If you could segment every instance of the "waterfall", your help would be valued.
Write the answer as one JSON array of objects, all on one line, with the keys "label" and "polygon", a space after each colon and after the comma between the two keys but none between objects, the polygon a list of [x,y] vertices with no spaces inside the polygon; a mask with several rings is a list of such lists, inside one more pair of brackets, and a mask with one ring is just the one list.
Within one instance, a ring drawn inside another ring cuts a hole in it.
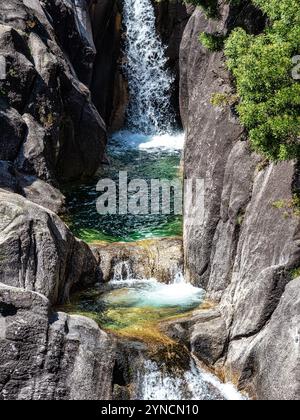
[{"label": "waterfall", "polygon": [[167,60],[165,52],[166,48],[162,43],[156,31],[155,12],[151,0],[124,0],[124,25],[126,36],[124,53],[125,57],[124,71],[127,76],[129,87],[130,101],[127,114],[127,123],[130,130],[149,135],[166,133],[170,131],[175,120],[170,104],[172,84],[174,80],[170,72],[167,68]]},{"label": "waterfall", "polygon": [[121,261],[117,263],[116,263],[114,267],[114,275],[112,281],[113,282],[123,282],[133,279],[131,267],[129,261]]}]

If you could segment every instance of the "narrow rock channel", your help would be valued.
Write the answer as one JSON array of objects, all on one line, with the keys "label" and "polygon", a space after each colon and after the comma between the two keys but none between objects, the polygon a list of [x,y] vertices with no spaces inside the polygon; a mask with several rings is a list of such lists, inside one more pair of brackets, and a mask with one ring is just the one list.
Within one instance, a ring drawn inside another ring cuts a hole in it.
[{"label": "narrow rock channel", "polygon": [[[95,208],[96,195],[95,184],[81,185],[66,189],[70,213],[69,222],[75,234],[90,242],[99,262],[105,285],[74,295],[69,305],[61,307],[63,311],[88,316],[97,322],[102,329],[113,335],[129,359],[115,362],[120,365],[114,388],[114,398],[181,400],[205,400],[244,399],[231,385],[224,385],[215,377],[202,369],[184,342],[179,339],[170,338],[162,329],[161,323],[182,318],[192,318],[194,311],[207,307],[204,290],[195,287],[185,281],[183,273],[182,217],[175,214],[167,215],[99,215]],[[125,64],[123,69],[128,80],[129,100],[125,124],[121,131],[112,134],[108,144],[108,157],[111,164],[96,175],[116,180],[121,190],[121,181],[117,179],[120,171],[127,174],[126,187],[131,178],[140,178],[150,182],[155,178],[181,181],[180,165],[184,143],[184,134],[177,125],[174,110],[171,105],[171,95],[174,79],[167,65],[166,51],[157,33],[155,12],[151,0],[125,0],[123,5],[124,49]],[[152,205],[151,196],[146,199],[150,209]],[[136,357],[129,356],[130,349]]]}]

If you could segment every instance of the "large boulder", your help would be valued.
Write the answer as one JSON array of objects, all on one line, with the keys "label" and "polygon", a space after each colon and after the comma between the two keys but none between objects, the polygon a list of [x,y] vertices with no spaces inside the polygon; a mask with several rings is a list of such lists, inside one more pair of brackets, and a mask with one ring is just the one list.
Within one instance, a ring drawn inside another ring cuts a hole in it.
[{"label": "large boulder", "polygon": [[95,284],[101,279],[96,259],[87,245],[74,237],[58,216],[42,207],[31,202],[19,195],[0,190],[0,274],[1,282],[7,285],[37,292],[45,296],[54,304],[61,304],[68,300],[71,289],[77,286],[82,287]]},{"label": "large boulder", "polygon": [[112,382],[114,362],[114,342],[105,332],[101,331],[95,322],[86,318],[78,316],[70,316],[63,313],[55,313],[51,311],[49,302],[43,295],[10,287],[0,283],[0,400],[105,400],[111,398]]}]

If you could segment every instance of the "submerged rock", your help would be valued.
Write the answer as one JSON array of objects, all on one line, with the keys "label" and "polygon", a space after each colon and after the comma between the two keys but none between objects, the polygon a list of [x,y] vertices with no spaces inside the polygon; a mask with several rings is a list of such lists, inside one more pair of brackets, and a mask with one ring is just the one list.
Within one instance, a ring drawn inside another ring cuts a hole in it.
[{"label": "submerged rock", "polygon": [[99,266],[103,276],[103,281],[107,282],[111,280],[148,279],[154,278],[162,282],[169,283],[181,272],[183,265],[183,257],[182,240],[179,238],[165,238],[163,239],[138,241],[133,243],[102,243],[98,245],[93,245],[92,249],[99,262]]}]

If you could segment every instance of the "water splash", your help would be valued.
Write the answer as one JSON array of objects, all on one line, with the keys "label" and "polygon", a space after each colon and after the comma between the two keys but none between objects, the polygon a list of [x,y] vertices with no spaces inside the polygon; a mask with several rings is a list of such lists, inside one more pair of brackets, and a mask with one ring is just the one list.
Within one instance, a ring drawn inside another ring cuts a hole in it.
[{"label": "water splash", "polygon": [[179,371],[176,367],[172,370],[163,365],[159,367],[157,363],[150,360],[145,360],[143,368],[138,374],[137,384],[138,386],[138,392],[137,399],[144,400],[243,400],[246,398],[238,392],[231,384],[222,384],[214,375],[207,373],[200,369],[195,360],[191,357],[190,362],[190,366],[188,366],[186,371]]},{"label": "water splash", "polygon": [[181,154],[184,147],[185,135],[183,132],[166,133],[154,135],[148,135],[140,133],[134,133],[127,130],[123,130],[115,133],[112,136],[111,150],[117,155],[123,154],[133,149],[148,153],[163,152],[171,154],[169,155]]},{"label": "water splash", "polygon": [[150,0],[124,0],[124,13],[123,18],[126,34],[125,49],[124,53],[126,58],[124,69],[128,79],[130,97],[130,101],[127,116],[128,126],[131,131],[136,131],[145,134],[160,134],[169,132],[174,124],[175,119],[170,106],[171,90],[174,79],[167,68],[166,50],[156,32],[155,15],[154,8]]}]

